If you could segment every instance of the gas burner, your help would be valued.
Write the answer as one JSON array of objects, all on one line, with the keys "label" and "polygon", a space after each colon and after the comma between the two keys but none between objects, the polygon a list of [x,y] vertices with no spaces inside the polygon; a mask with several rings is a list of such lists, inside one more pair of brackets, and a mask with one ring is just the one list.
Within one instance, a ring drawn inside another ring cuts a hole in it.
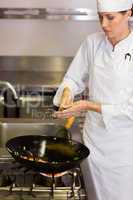
[{"label": "gas burner", "polygon": [[59,187],[65,186],[64,185],[62,181],[61,176],[59,177],[54,177],[54,180],[53,177],[44,176],[39,173],[40,174],[36,174],[34,178],[34,181],[33,181],[36,186],[47,187],[51,188],[53,185],[54,184]]},{"label": "gas burner", "polygon": [[50,178],[54,177],[54,178],[63,176],[69,172],[65,171],[64,172],[52,174],[50,173],[39,173],[43,176],[50,177]]},{"label": "gas burner", "polygon": [[72,200],[73,198],[76,200],[86,200],[86,198],[83,181],[82,180],[81,171],[79,167],[75,169],[61,173],[57,174],[54,174],[54,176],[51,176],[51,174],[40,173],[36,172],[31,169],[28,169],[19,163],[13,161],[13,160],[9,161],[11,160],[2,161],[2,163],[0,159],[0,199],[7,200],[7,196],[12,200],[17,199],[19,195],[20,197],[21,195],[21,199],[33,200],[34,199],[35,200],[35,198],[41,200],[50,200],[54,199],[63,200]]}]

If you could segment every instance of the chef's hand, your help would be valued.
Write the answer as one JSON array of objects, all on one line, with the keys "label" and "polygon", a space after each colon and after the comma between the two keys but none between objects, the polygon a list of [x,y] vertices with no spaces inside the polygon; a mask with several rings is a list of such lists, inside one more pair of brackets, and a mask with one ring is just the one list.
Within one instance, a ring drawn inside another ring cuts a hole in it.
[{"label": "chef's hand", "polygon": [[82,100],[74,102],[70,105],[69,103],[69,107],[66,108],[68,109],[62,110],[55,112],[55,116],[58,118],[68,118],[72,116],[78,116],[80,114],[82,113],[80,112],[87,111],[87,109],[88,101]]},{"label": "chef's hand", "polygon": [[61,99],[59,109],[60,111],[65,109],[71,106],[73,103],[72,95],[70,90],[67,86],[66,88],[64,88]]},{"label": "chef's hand", "polygon": [[80,100],[73,103],[73,104],[66,109],[62,111],[59,111],[55,112],[55,116],[58,118],[68,118],[72,116],[78,116],[83,112],[85,112],[89,110],[96,112],[101,113],[101,104],[92,102],[90,101],[84,100]]}]

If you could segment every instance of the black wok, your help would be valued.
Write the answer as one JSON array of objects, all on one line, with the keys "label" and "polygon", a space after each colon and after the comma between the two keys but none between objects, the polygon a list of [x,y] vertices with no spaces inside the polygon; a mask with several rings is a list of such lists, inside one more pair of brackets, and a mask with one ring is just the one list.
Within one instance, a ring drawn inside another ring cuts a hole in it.
[{"label": "black wok", "polygon": [[35,170],[36,171],[46,173],[52,173],[52,174],[66,171],[71,169],[75,167],[80,164],[82,160],[86,158],[89,154],[90,153],[88,148],[82,144],[72,140],[67,140],[62,138],[56,137],[37,135],[28,135],[24,136],[21,136],[10,139],[6,144],[7,149],[12,156],[13,156],[15,160],[21,163],[25,166],[29,168],[29,167]]}]

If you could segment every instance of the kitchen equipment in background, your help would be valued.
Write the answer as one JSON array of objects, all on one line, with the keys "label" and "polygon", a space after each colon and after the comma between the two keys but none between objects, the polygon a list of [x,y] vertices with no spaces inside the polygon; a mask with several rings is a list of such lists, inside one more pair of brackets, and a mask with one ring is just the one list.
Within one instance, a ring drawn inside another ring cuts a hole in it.
[{"label": "kitchen equipment in background", "polygon": [[80,21],[97,20],[98,18],[96,11],[93,10],[88,8],[72,8],[74,9],[66,8],[0,8],[0,18],[5,19],[34,19],[53,20],[62,20],[66,21],[71,20]]},{"label": "kitchen equipment in background", "polygon": [[6,117],[7,115],[7,110],[9,106],[11,108],[11,104],[9,105],[8,103],[8,99],[9,101],[7,94],[9,92],[11,97],[12,97],[13,100],[15,104],[16,107],[17,104],[18,96],[16,91],[12,84],[7,81],[1,81],[0,79],[0,117],[3,118],[1,117]]},{"label": "kitchen equipment in background", "polygon": [[0,118],[4,117],[4,108],[5,110],[4,103],[4,96],[2,95],[0,95]]}]

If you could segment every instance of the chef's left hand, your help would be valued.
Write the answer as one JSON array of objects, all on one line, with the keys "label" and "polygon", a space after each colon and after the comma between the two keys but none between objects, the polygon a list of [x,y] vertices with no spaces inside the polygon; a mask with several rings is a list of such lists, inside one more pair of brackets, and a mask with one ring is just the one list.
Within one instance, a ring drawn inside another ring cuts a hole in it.
[{"label": "chef's left hand", "polygon": [[87,111],[89,105],[89,101],[83,100],[78,100],[80,101],[73,102],[73,104],[68,108],[62,111],[58,111],[54,113],[54,116],[58,118],[68,118],[72,116],[77,116],[83,112]]}]

